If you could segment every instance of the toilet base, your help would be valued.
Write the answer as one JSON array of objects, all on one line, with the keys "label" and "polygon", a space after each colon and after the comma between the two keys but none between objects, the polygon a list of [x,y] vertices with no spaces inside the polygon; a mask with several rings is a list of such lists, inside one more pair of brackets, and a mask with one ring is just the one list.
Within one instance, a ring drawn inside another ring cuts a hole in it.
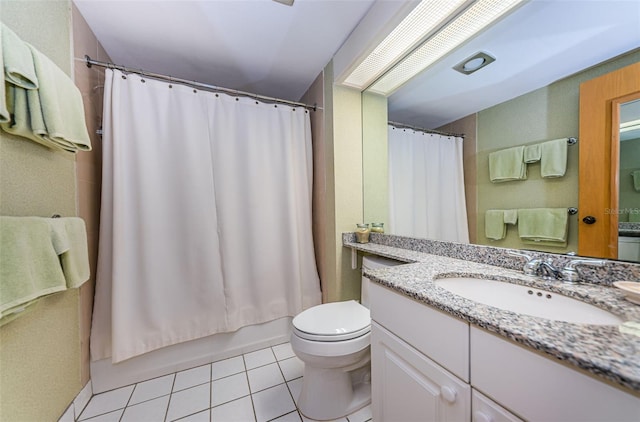
[{"label": "toilet base", "polygon": [[347,371],[332,369],[310,368],[306,364],[304,373],[302,390],[296,402],[299,410],[305,417],[319,421],[328,420],[333,420],[344,417],[370,404],[371,400],[370,367],[361,368],[352,373]]}]

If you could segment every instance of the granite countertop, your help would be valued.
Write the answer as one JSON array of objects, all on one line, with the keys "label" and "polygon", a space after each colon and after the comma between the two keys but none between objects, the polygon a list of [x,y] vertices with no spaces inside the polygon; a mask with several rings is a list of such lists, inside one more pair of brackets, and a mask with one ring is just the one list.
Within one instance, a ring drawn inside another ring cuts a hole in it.
[{"label": "granite countertop", "polygon": [[640,322],[640,306],[627,301],[621,291],[612,287],[590,284],[567,284],[557,281],[546,281],[537,277],[527,276],[521,272],[491,265],[436,255],[374,243],[362,244],[346,241],[344,246],[360,251],[396,259],[408,263],[401,266],[365,271],[365,275],[375,282],[480,327],[569,364],[573,365],[637,393],[640,392],[640,336],[637,331],[633,335],[622,325],[585,325],[545,319],[503,310],[469,300],[454,294],[434,284],[434,280],[440,278],[465,276],[506,281],[542,289],[576,298],[612,312],[625,321]]},{"label": "granite countertop", "polygon": [[640,237],[640,223],[630,222],[619,222],[619,236],[636,237]]}]

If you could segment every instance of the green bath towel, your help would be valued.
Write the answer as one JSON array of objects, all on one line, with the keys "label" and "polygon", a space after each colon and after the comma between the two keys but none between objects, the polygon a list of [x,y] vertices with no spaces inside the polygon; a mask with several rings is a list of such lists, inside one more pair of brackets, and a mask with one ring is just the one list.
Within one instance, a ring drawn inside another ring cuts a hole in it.
[{"label": "green bath towel", "polygon": [[19,38],[15,33],[3,24],[1,24],[2,38],[0,45],[5,76],[6,81],[16,86],[26,89],[38,89],[39,83],[33,61],[32,55],[30,50],[26,43]]},{"label": "green bath towel", "polygon": [[527,172],[526,165],[523,159],[524,147],[522,146],[500,150],[489,154],[489,166],[490,180],[495,183],[516,180],[525,180],[527,177]]},{"label": "green bath towel", "polygon": [[544,142],[540,144],[541,154],[541,176],[544,178],[555,178],[562,177],[566,174],[567,160],[567,138],[565,138]]},{"label": "green bath towel", "polygon": [[519,236],[524,243],[550,246],[563,247],[567,245],[568,222],[568,215],[567,208],[540,208],[536,209],[518,209],[518,232]]},{"label": "green bath towel", "polygon": [[495,240],[499,240],[503,239],[506,235],[506,226],[504,222],[504,210],[487,210],[485,213],[485,235],[488,239]]},{"label": "green bath towel", "polygon": [[629,212],[628,216],[628,220],[629,222],[640,223],[640,209],[633,209]]},{"label": "green bath towel", "polygon": [[37,217],[4,217],[0,218],[0,322],[6,323],[5,317],[21,312],[43,296],[79,286],[89,278],[89,268],[85,226],[83,220],[77,217],[56,219]]},{"label": "green bath towel", "polygon": [[52,241],[51,226],[47,219],[35,217],[0,217],[0,318],[20,310],[32,301],[42,296],[61,291],[66,290],[66,283],[60,262]]}]

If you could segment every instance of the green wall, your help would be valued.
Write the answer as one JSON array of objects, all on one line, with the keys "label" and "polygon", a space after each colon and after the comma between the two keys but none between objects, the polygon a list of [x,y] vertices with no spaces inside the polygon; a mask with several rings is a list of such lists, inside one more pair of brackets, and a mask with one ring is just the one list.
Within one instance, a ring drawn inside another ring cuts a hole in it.
[{"label": "green wall", "polygon": [[362,144],[363,166],[363,185],[364,223],[382,222],[388,227],[388,131],[387,119],[388,113],[387,100],[385,96],[365,91],[362,95],[362,110],[363,140]]},{"label": "green wall", "polygon": [[[0,421],[55,421],[81,389],[80,372],[79,307],[78,288],[66,292],[52,295],[42,300],[30,311],[0,329]],[[71,154],[52,151],[33,142],[12,136],[0,131],[0,214],[16,216],[50,216],[54,214],[65,216],[76,216],[75,157]],[[67,74],[71,76],[72,66],[71,33],[71,5],[69,0],[43,1],[15,1],[1,0],[0,5],[2,22],[12,29],[24,40],[32,44],[51,59]]]},{"label": "green wall", "polygon": [[[507,237],[499,241],[490,241],[484,235],[484,213],[489,209],[533,208],[538,207],[578,207],[578,158],[580,143],[568,149],[567,174],[561,179],[541,179],[539,163],[528,165],[528,179],[524,181],[514,181],[494,184],[489,181],[488,157],[490,153],[504,148],[566,137],[578,137],[579,127],[579,85],[583,82],[636,62],[640,61],[640,49],[611,61],[591,68],[545,87],[482,111],[478,113],[477,144],[478,222],[477,243],[510,248],[526,248],[531,249],[531,245],[523,245],[517,235],[516,226],[508,226]],[[577,250],[577,216],[570,216],[568,248],[540,247],[536,249],[559,253]]]}]

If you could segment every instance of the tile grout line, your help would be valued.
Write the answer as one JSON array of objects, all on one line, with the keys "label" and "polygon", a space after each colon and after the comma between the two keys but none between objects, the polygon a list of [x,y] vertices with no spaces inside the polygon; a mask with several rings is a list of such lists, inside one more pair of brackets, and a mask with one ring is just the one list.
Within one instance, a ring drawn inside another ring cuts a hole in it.
[{"label": "tile grout line", "polygon": [[254,420],[255,421],[257,421],[257,416],[255,408],[255,404],[253,399],[253,395],[251,391],[251,386],[249,382],[248,372],[246,364],[245,355],[245,354],[242,355],[243,363],[245,369],[244,373],[249,391],[249,395],[253,412]]}]

